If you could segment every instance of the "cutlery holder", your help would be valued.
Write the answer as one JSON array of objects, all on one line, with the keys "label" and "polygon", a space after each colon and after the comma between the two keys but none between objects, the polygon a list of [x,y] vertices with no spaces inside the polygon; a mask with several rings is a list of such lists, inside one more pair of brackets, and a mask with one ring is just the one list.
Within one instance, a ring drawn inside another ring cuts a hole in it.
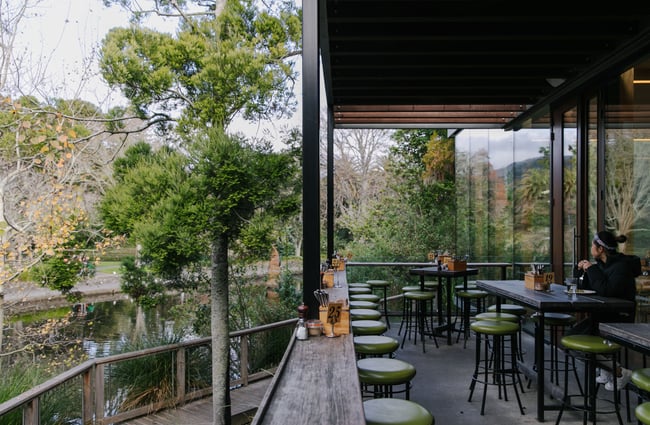
[{"label": "cutlery holder", "polygon": [[549,290],[550,284],[554,282],[554,273],[550,273],[534,274],[530,272],[526,272],[524,281],[526,289],[537,290]]}]

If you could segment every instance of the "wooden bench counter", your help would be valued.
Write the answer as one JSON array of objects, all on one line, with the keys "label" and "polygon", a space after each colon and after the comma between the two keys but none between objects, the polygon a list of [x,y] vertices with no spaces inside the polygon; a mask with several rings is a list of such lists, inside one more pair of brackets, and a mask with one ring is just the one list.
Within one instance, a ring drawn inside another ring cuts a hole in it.
[{"label": "wooden bench counter", "polygon": [[[273,380],[252,421],[253,425],[285,425],[328,424],[365,425],[365,421],[352,333],[328,339],[325,335],[317,337],[310,336],[308,340],[301,341],[292,339]],[[328,288],[331,296],[342,289]]]}]

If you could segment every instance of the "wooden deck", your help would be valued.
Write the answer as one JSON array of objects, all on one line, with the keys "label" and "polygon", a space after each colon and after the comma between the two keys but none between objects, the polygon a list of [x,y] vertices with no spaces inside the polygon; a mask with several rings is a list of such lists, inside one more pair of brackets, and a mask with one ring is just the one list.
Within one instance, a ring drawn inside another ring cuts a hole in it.
[{"label": "wooden deck", "polygon": [[[124,422],[125,425],[212,425],[212,397],[208,397],[177,408],[164,410],[155,414],[142,417]],[[232,391],[231,393],[233,425],[242,425],[250,423],[254,415],[257,408],[260,404],[272,379],[268,378],[250,384],[246,386]]]}]

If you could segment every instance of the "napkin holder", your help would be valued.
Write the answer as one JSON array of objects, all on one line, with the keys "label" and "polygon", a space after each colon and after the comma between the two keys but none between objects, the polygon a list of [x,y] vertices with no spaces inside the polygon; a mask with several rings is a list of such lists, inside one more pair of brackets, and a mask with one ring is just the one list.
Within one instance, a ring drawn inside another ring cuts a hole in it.
[{"label": "napkin holder", "polygon": [[449,271],[465,271],[467,268],[467,262],[464,260],[460,260],[449,259],[446,263]]},{"label": "napkin holder", "polygon": [[334,335],[345,335],[350,334],[350,323],[349,304],[342,301],[331,302],[326,306],[319,306],[319,319],[323,325],[323,331],[326,335],[330,332],[331,326],[330,317],[335,320],[334,329]]},{"label": "napkin holder", "polygon": [[524,281],[526,290],[527,289],[542,291],[545,291],[549,289],[551,284],[554,280],[554,273],[545,273],[535,274],[531,272],[526,272]]},{"label": "napkin holder", "polygon": [[334,287],[334,271],[330,269],[324,272],[322,282],[322,286],[325,288],[330,288]]},{"label": "napkin holder", "polygon": [[334,258],[331,261],[332,268],[335,270],[340,271],[345,271],[345,261],[344,259]]}]

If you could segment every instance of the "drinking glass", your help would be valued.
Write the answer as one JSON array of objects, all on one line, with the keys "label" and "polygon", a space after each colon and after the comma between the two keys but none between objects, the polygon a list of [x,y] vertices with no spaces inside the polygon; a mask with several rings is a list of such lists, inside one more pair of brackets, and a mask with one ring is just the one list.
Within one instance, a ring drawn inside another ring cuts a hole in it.
[{"label": "drinking glass", "polygon": [[568,282],[567,283],[567,292],[572,294],[575,293],[576,293],[577,285],[576,281],[573,279]]}]

